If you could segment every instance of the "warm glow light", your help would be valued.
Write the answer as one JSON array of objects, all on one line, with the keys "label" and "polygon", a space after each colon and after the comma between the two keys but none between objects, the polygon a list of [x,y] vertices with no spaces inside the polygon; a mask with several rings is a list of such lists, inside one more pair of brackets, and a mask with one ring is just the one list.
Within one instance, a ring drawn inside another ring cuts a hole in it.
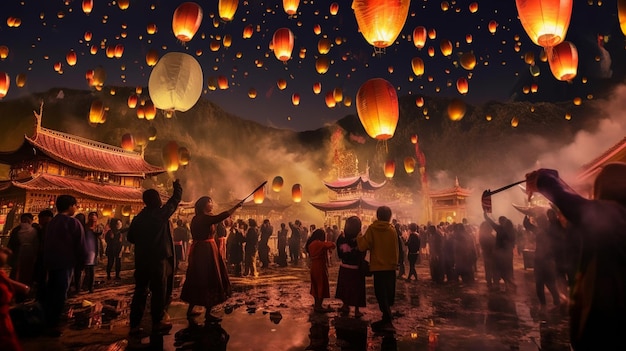
[{"label": "warm glow light", "polygon": [[410,4],[410,0],[377,1],[371,0],[353,0],[352,7],[361,33],[368,43],[377,48],[384,48],[393,44],[403,27],[407,17]]},{"label": "warm glow light", "polygon": [[572,11],[573,0],[515,0],[519,18],[524,29],[532,41],[536,44],[545,48],[555,46],[562,42],[565,39],[569,24]]},{"label": "warm glow light", "polygon": [[281,28],[276,30],[273,36],[273,41],[272,39],[274,54],[277,59],[283,62],[287,62],[291,57],[292,52],[294,45],[294,36],[291,30],[287,28]]},{"label": "warm glow light", "polygon": [[283,8],[285,12],[286,13],[291,16],[292,15],[296,15],[300,0],[283,0]]},{"label": "warm glow light", "polygon": [[279,192],[281,191],[284,184],[284,181],[282,177],[280,176],[275,176],[272,182],[272,190],[275,192]]},{"label": "warm glow light", "polygon": [[427,39],[427,32],[426,28],[422,26],[419,26],[414,29],[413,34],[413,42],[415,47],[419,49],[423,48]]},{"label": "warm glow light", "polygon": [[184,42],[190,41],[196,33],[201,24],[203,16],[202,8],[197,4],[193,2],[185,2],[177,7],[174,13],[172,21],[172,28],[176,38]]},{"label": "warm glow light", "polygon": [[447,112],[448,110],[448,115],[449,119],[453,121],[457,121],[461,120],[464,116],[466,111],[466,105],[464,101],[459,99],[453,99],[448,105]]},{"label": "warm glow light", "polygon": [[218,4],[218,8],[219,16],[222,20],[227,22],[232,20],[233,19],[235,14],[238,7],[238,0],[219,0]]},{"label": "warm glow light", "polygon": [[418,77],[419,77],[424,74],[424,69],[425,69],[424,65],[424,61],[420,58],[418,57],[414,57],[411,62],[411,65],[413,73]]},{"label": "warm glow light", "polygon": [[391,160],[387,160],[384,164],[384,174],[386,178],[390,180],[394,177],[395,173],[395,161]]},{"label": "warm glow light", "polygon": [[178,144],[174,141],[169,141],[164,147],[162,153],[162,157],[165,168],[167,172],[173,172],[178,170],[179,166],[179,157],[178,148],[179,150]]},{"label": "warm glow light", "polygon": [[562,81],[568,81],[576,77],[578,64],[578,53],[576,47],[571,43],[566,41],[552,48],[547,48],[549,66],[555,78]]},{"label": "warm glow light", "polygon": [[253,202],[256,204],[262,204],[265,198],[265,187],[261,187],[261,188],[254,192],[253,197]]},{"label": "warm glow light", "polygon": [[386,140],[393,137],[397,124],[399,115],[399,111],[397,94],[394,87],[386,80],[379,78],[375,78],[367,81],[360,87],[357,93],[356,98],[357,113],[364,128],[370,137],[380,140]]},{"label": "warm glow light", "polygon": [[302,199],[302,186],[299,184],[294,184],[292,187],[292,198],[293,202],[298,203],[300,203]]}]

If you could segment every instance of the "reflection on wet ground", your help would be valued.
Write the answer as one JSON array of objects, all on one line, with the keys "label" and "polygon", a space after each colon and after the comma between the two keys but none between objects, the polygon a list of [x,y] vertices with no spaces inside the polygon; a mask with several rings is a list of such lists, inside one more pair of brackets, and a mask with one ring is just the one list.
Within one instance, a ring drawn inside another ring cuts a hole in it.
[{"label": "reflection on wet ground", "polygon": [[[132,280],[128,271],[128,281],[115,286],[106,286],[92,295],[81,295],[70,300],[67,329],[61,339],[48,339],[41,337],[24,339],[24,350],[78,350],[82,351],[111,350],[325,350],[333,351],[410,350],[446,351],[451,350],[569,350],[567,316],[563,309],[540,309],[534,293],[534,281],[532,271],[516,269],[517,292],[513,294],[489,290],[482,281],[469,285],[432,283],[428,278],[428,267],[423,263],[418,270],[420,282],[398,280],[394,317],[395,333],[374,334],[368,324],[380,318],[370,277],[367,283],[368,299],[363,318],[346,317],[337,312],[322,314],[312,312],[313,298],[309,295],[308,270],[304,268],[267,268],[259,278],[232,278],[235,293],[226,303],[215,308],[211,313],[223,319],[221,323],[202,326],[203,313],[190,325],[186,318],[186,305],[178,300],[179,288],[175,289],[174,300],[168,312],[174,326],[168,335],[149,335],[149,315],[145,316],[147,334],[136,338],[128,338],[128,322],[129,302],[132,295]],[[341,306],[341,300],[327,299],[324,304],[335,310]],[[337,267],[330,267],[331,293],[333,293]],[[182,274],[175,285],[180,286]]]}]

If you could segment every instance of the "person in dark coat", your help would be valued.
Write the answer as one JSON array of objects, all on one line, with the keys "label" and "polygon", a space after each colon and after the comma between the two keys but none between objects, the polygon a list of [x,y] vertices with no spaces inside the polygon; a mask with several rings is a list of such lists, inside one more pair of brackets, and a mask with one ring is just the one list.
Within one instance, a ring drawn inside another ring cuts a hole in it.
[{"label": "person in dark coat", "polygon": [[476,250],[473,237],[466,231],[466,227],[462,223],[453,224],[453,230],[452,239],[454,243],[455,269],[455,274],[461,277],[463,283],[470,284],[474,282],[474,268],[477,258]]},{"label": "person in dark coat", "polygon": [[280,267],[287,267],[287,255],[286,251],[288,230],[286,228],[286,223],[281,223],[281,227],[277,234],[277,239],[278,253],[277,257],[276,262]]},{"label": "person in dark coat", "polygon": [[302,235],[303,229],[300,220],[295,220],[294,224],[290,222],[288,224],[291,230],[291,235],[289,239],[290,262],[297,266],[299,263],[301,252],[301,245]]},{"label": "person in dark coat", "polygon": [[542,216],[537,218],[537,225],[531,223],[529,217],[525,216],[523,222],[524,228],[536,236],[535,237],[534,274],[536,289],[536,293],[542,307],[546,305],[545,287],[547,287],[552,296],[554,305],[559,307],[560,303],[559,292],[556,285],[556,264],[551,240],[547,233],[548,227],[548,223],[546,218]]},{"label": "person in dark coat", "polygon": [[350,306],[355,306],[355,318],[359,318],[363,315],[358,308],[366,306],[366,295],[365,274],[360,267],[365,258],[366,253],[359,251],[356,238],[361,232],[361,220],[356,216],[352,216],[346,219],[344,230],[344,234],[339,236],[336,241],[337,255],[341,261],[338,274],[335,298],[342,300],[343,304],[340,311],[343,315],[348,315],[350,311]]},{"label": "person in dark coat", "polygon": [[[32,225],[34,216],[30,213],[23,213],[20,217],[20,224],[11,231],[7,246],[13,253],[10,261],[11,271],[9,277],[14,280],[30,286],[34,283],[39,242],[36,228]],[[16,293],[16,302],[23,302],[27,297]]]},{"label": "person in dark coat", "polygon": [[205,196],[197,200],[194,206],[195,214],[191,222],[191,230],[193,243],[190,249],[189,262],[181,294],[181,300],[189,304],[187,312],[188,319],[190,324],[195,324],[192,318],[195,314],[193,310],[195,306],[205,306],[205,325],[221,321],[220,319],[211,315],[212,307],[225,301],[231,295],[231,288],[227,270],[223,259],[216,243],[217,225],[229,217],[238,208],[242,206],[241,201],[229,210],[216,215],[212,215],[213,203],[211,197]]},{"label": "person in dark coat", "polygon": [[43,305],[47,325],[46,334],[57,338],[62,334],[59,328],[61,314],[65,306],[67,295],[75,265],[83,264],[86,255],[84,230],[82,224],[74,217],[77,207],[77,199],[70,195],[59,195],[56,200],[57,215],[48,224],[44,240],[44,265],[47,270],[46,294]]},{"label": "person in dark coat", "polygon": [[227,260],[229,265],[234,265],[234,272],[235,276],[240,277],[242,274],[242,264],[244,257],[243,250],[243,246],[245,239],[242,232],[244,223],[237,221],[232,224],[227,240],[227,252],[228,256]]},{"label": "person in dark coat", "polygon": [[516,285],[514,281],[513,268],[513,250],[515,246],[515,239],[516,237],[514,227],[511,221],[503,215],[498,218],[498,223],[495,223],[485,211],[484,216],[485,220],[489,223],[496,232],[496,243],[494,253],[495,263],[496,281],[504,280],[506,291],[508,292],[516,290]]},{"label": "person in dark coat", "polygon": [[421,242],[418,232],[418,227],[416,223],[409,223],[409,236],[406,243],[408,253],[407,255],[409,263],[409,273],[407,277],[407,281],[410,281],[412,276],[414,276],[416,281],[419,280],[417,274],[415,267],[416,264],[419,263]]},{"label": "person in dark coat", "polygon": [[98,257],[100,242],[100,236],[102,235],[101,228],[98,224],[98,212],[88,212],[87,222],[85,226],[85,236],[86,256],[84,268],[84,283],[89,292],[93,293],[94,289],[95,277],[94,271],[95,267],[98,263]]},{"label": "person in dark coat", "polygon": [[111,272],[115,264],[115,280],[121,280],[121,259],[123,244],[123,233],[129,229],[122,229],[122,223],[121,219],[115,218],[110,219],[110,228],[105,235],[105,239],[107,246],[105,251],[107,258],[107,267],[106,265],[107,280],[111,280]]},{"label": "person in dark coat", "polygon": [[248,221],[248,228],[245,235],[244,262],[244,271],[243,276],[251,275],[253,277],[259,276],[256,267],[256,263],[258,247],[259,237],[259,230],[256,220],[251,218]]},{"label": "person in dark coat", "polygon": [[259,259],[261,263],[261,268],[268,268],[270,260],[269,257],[269,253],[270,249],[268,243],[270,238],[273,233],[273,227],[271,224],[269,219],[264,219],[264,220],[260,228],[260,238],[258,250],[259,254]]},{"label": "person in dark coat", "polygon": [[[590,350],[623,350],[623,339],[626,329],[626,236],[624,232],[626,225],[626,163],[608,163],[602,167],[594,182],[592,200],[586,199],[578,194],[560,178],[556,170],[540,169],[526,175],[526,189],[529,195],[538,191],[554,204],[580,236],[580,258],[575,285],[570,295],[570,338],[573,349],[577,351]],[[568,236],[567,240],[578,240]]]},{"label": "person in dark coat", "polygon": [[430,251],[429,258],[429,263],[431,278],[434,282],[439,283],[443,283],[444,279],[444,237],[440,230],[433,225],[429,225],[427,229],[428,240],[429,250]]},{"label": "person in dark coat", "polygon": [[148,292],[151,292],[151,309],[152,329],[153,333],[168,331],[173,327],[171,323],[162,321],[171,296],[171,285],[173,272],[174,258],[173,240],[171,231],[170,218],[177,209],[182,197],[182,188],[178,180],[174,180],[173,185],[173,194],[163,206],[160,194],[154,189],[145,190],[143,194],[143,201],[145,206],[134,218],[128,230],[128,241],[134,245],[135,263],[135,289],[131,303],[130,318],[130,335],[138,335],[141,331],[140,324],[144,314]]},{"label": "person in dark coat", "polygon": [[494,256],[496,239],[493,233],[493,229],[488,222],[485,221],[481,223],[479,230],[479,238],[480,248],[483,258],[485,274],[485,278],[488,286],[490,288],[497,284],[498,280],[494,271],[495,258]]},{"label": "person in dark coat", "polygon": [[48,224],[54,216],[53,212],[48,209],[39,212],[37,220],[39,222],[32,225],[37,229],[38,241],[39,243],[35,268],[35,272],[36,300],[40,302],[44,302],[46,280],[47,276],[43,261],[44,253],[44,240],[45,234]]}]

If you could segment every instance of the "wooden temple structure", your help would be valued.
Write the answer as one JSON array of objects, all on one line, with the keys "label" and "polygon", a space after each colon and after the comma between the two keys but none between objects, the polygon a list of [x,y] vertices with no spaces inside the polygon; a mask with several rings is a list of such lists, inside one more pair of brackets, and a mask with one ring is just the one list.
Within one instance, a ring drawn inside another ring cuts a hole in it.
[{"label": "wooden temple structure", "polygon": [[148,176],[153,176],[166,172],[163,168],[147,163],[141,153],[127,150],[114,146],[42,127],[40,113],[35,112],[36,124],[33,135],[29,136],[25,135],[21,146],[10,152],[0,152],[0,163],[10,165],[9,180],[0,181],[0,232],[6,232],[19,222],[19,214],[31,212],[35,217],[41,210],[50,209],[54,212],[56,197],[62,194],[76,196],[80,212],[98,211],[101,218],[112,217],[122,218],[138,212],[143,208],[142,193],[142,181]]},{"label": "wooden temple structure", "polygon": [[429,192],[429,197],[431,205],[431,211],[432,217],[430,220],[434,223],[445,222],[454,223],[452,222],[460,223],[462,219],[467,217],[467,198],[471,195],[472,190],[461,187],[459,184],[458,178],[456,178],[454,186],[450,188],[432,191]]}]

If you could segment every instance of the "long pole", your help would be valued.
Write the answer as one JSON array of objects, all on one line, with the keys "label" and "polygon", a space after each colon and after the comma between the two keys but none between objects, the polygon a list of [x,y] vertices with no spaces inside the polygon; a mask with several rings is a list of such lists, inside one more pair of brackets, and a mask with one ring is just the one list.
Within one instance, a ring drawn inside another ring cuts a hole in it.
[{"label": "long pole", "polygon": [[486,195],[490,196],[491,195],[495,194],[508,189],[512,187],[520,184],[526,182],[526,180],[521,180],[508,185],[502,187],[492,191],[488,189]]},{"label": "long pole", "polygon": [[250,194],[241,200],[241,204],[242,203],[251,196],[255,194],[254,193],[265,186],[268,181],[267,180],[265,181],[251,192]]}]

